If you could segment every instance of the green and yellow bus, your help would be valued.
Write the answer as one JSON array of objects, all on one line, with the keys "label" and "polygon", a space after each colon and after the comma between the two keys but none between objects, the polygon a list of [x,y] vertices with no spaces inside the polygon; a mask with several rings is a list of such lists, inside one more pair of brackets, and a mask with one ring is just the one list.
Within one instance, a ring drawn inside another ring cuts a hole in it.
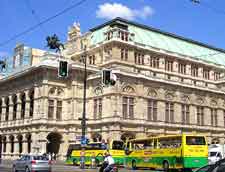
[{"label": "green and yellow bus", "polygon": [[208,162],[208,147],[205,136],[200,135],[182,134],[177,135],[163,136],[144,138],[138,139],[134,139],[127,141],[125,151],[126,156],[125,159],[125,166],[132,168],[142,167],[157,168],[161,168],[167,171],[170,169],[183,169],[183,171],[189,171],[193,168],[197,168],[206,165]]},{"label": "green and yellow bus", "polygon": [[106,150],[110,152],[110,153],[114,159],[116,164],[119,165],[123,165],[124,163],[124,158],[125,154],[124,149],[124,142],[119,140],[112,140],[108,145],[104,146],[103,146],[101,142],[95,142],[89,143],[83,148],[82,149],[81,144],[70,144],[67,153],[67,157],[66,164],[80,165],[80,159],[82,152],[84,152],[85,158],[85,165],[91,165],[91,160],[94,156],[96,164],[96,165],[100,165],[103,161],[104,159],[103,155]]}]

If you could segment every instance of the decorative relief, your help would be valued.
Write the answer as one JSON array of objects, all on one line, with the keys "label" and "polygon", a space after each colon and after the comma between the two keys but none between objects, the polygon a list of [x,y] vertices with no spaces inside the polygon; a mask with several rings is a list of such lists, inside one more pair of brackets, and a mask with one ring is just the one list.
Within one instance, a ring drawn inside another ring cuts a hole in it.
[{"label": "decorative relief", "polygon": [[64,94],[64,90],[61,88],[57,87],[53,87],[49,89],[49,96],[55,96],[62,97]]},{"label": "decorative relief", "polygon": [[152,89],[150,89],[149,88],[148,93],[147,95],[151,97],[157,97],[157,93],[156,90]]},{"label": "decorative relief", "polygon": [[129,86],[124,86],[126,87],[123,87],[122,91],[126,93],[135,93],[135,91],[133,87]]},{"label": "decorative relief", "polygon": [[181,97],[181,101],[187,103],[191,102],[190,101],[190,97],[187,95],[182,95]]},{"label": "decorative relief", "polygon": [[217,106],[217,104],[218,104],[216,100],[212,99],[210,103],[211,106]]},{"label": "decorative relief", "polygon": [[199,96],[196,100],[196,103],[202,105],[204,103],[204,99],[200,97]]},{"label": "decorative relief", "polygon": [[175,93],[173,92],[166,92],[165,94],[165,98],[168,100],[173,100],[175,97]]},{"label": "decorative relief", "polygon": [[94,89],[94,94],[99,95],[103,94],[103,89],[99,86]]}]

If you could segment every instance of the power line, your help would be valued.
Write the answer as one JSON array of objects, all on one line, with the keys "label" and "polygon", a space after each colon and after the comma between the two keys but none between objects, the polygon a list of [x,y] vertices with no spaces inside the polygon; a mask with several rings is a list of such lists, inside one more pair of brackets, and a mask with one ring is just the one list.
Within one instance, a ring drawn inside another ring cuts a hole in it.
[{"label": "power line", "polygon": [[[42,22],[41,21],[38,15],[32,7],[30,1],[31,0],[24,0],[25,4],[29,10],[30,10],[32,15],[37,22],[38,23]],[[47,33],[43,26],[44,25],[41,25],[39,26],[44,33]]]},{"label": "power line", "polygon": [[7,44],[12,41],[19,37],[24,35],[30,32],[35,29],[41,25],[43,25],[43,24],[48,22],[54,19],[59,16],[60,16],[70,10],[82,4],[86,1],[88,0],[80,0],[80,1],[66,8],[54,15],[42,21],[37,24],[32,26],[25,30],[20,33],[16,34],[9,39],[5,41],[0,43],[0,47],[5,46],[3,45]]},{"label": "power line", "polygon": [[218,9],[213,6],[210,4],[206,2],[204,2],[200,0],[190,0],[191,2],[198,5],[202,5],[202,6],[207,8],[210,9],[210,10],[215,12],[216,13],[220,14],[225,15],[225,11],[221,9]]}]

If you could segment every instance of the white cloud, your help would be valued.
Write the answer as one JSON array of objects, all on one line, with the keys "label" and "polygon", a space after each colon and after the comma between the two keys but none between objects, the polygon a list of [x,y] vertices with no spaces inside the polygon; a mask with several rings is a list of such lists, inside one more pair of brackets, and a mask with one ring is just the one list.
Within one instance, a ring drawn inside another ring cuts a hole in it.
[{"label": "white cloud", "polygon": [[122,4],[118,3],[111,3],[113,4],[108,3],[104,3],[104,4],[99,5],[98,9],[96,12],[97,17],[99,18],[112,19],[118,17],[124,18],[129,20],[133,20],[136,18],[140,18],[145,19],[148,17],[153,15],[154,11],[150,6],[145,6],[141,9],[132,9]]}]

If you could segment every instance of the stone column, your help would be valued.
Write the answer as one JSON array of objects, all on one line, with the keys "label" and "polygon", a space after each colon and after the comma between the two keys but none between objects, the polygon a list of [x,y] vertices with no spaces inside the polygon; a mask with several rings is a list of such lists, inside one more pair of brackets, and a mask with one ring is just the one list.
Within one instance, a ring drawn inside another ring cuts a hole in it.
[{"label": "stone column", "polygon": [[204,125],[208,125],[211,126],[211,113],[209,108],[208,107],[204,107]]},{"label": "stone column", "polygon": [[13,120],[13,107],[12,96],[9,96],[9,120]]},{"label": "stone column", "polygon": [[16,119],[21,119],[21,100],[19,95],[17,95],[17,110]]},{"label": "stone column", "polygon": [[157,116],[159,121],[165,121],[165,102],[163,101],[158,101],[158,107],[157,111],[158,110],[157,114],[159,115]]},{"label": "stone column", "polygon": [[26,134],[21,135],[23,136],[22,145],[22,154],[28,154],[28,146],[27,142],[28,144]]},{"label": "stone column", "polygon": [[195,105],[190,105],[190,124],[192,124],[196,125],[197,123],[197,110]]},{"label": "stone column", "polygon": [[25,101],[26,99],[25,112],[25,118],[29,118],[30,116],[30,104],[29,91],[26,91],[25,93],[26,97]]},{"label": "stone column", "polygon": [[13,155],[14,153],[14,158],[17,158],[19,154],[19,144],[18,137],[15,137],[14,140],[15,140],[14,143],[14,150]]},{"label": "stone column", "polygon": [[181,110],[182,112],[181,108],[181,104],[175,103],[174,104],[174,122],[177,123],[181,123],[182,121],[182,113]]},{"label": "stone column", "polygon": [[1,123],[5,121],[6,108],[5,99],[4,97],[2,100],[2,110],[1,119]]}]

